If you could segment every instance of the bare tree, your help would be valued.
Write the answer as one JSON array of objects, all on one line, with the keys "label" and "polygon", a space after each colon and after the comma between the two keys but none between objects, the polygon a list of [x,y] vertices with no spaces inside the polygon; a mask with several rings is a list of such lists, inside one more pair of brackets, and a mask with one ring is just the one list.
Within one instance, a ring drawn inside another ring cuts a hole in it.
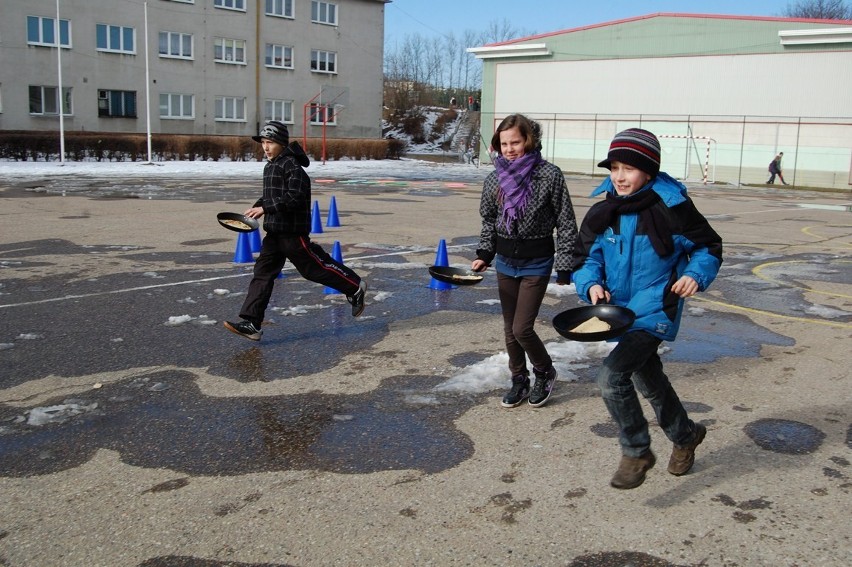
[{"label": "bare tree", "polygon": [[816,19],[825,19],[852,20],[852,5],[847,5],[844,0],[801,0],[791,7],[789,4],[784,15],[788,17]]},{"label": "bare tree", "polygon": [[452,95],[466,99],[469,95],[477,96],[481,87],[482,75],[482,64],[466,49],[492,43],[501,42],[533,34],[515,29],[509,20],[490,22],[485,31],[465,30],[460,37],[453,34],[439,34],[434,37],[426,37],[418,33],[407,35],[402,42],[386,47],[384,64],[385,74],[385,104],[391,113],[399,115],[399,110],[407,111],[418,104],[433,104],[448,101]]}]

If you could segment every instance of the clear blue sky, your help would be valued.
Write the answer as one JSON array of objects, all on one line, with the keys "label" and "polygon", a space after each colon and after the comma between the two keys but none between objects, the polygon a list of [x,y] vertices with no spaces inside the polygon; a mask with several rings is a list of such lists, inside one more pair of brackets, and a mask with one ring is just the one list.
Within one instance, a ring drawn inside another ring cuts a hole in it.
[{"label": "clear blue sky", "polygon": [[388,44],[404,41],[405,36],[417,33],[428,38],[453,32],[459,38],[466,30],[485,31],[490,23],[508,21],[514,29],[534,33],[544,33],[661,12],[764,16],[781,16],[789,5],[795,5],[795,0],[559,0],[394,0],[385,6],[385,39]]}]

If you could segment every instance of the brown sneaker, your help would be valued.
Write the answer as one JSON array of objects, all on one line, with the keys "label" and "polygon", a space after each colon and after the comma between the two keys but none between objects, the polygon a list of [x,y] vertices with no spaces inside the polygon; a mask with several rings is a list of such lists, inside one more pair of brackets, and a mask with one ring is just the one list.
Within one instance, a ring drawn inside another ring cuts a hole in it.
[{"label": "brown sneaker", "polygon": [[694,463],[696,447],[701,444],[705,437],[706,433],[706,428],[703,424],[695,423],[695,433],[693,441],[689,444],[685,445],[674,445],[668,466],[668,472],[673,475],[678,476],[686,474],[692,467]]},{"label": "brown sneaker", "polygon": [[631,489],[637,487],[643,483],[646,475],[645,473],[655,465],[656,461],[655,455],[650,450],[639,457],[622,456],[619,466],[610,483],[612,487],[620,489]]}]

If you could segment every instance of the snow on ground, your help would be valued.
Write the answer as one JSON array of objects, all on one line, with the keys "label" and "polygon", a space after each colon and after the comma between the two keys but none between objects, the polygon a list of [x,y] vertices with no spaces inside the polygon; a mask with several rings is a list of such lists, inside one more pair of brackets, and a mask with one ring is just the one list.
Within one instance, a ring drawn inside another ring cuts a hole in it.
[{"label": "snow on ground", "polygon": [[[115,177],[128,179],[151,178],[171,178],[183,176],[201,178],[260,178],[265,162],[217,161],[109,162],[29,162],[0,161],[0,177],[8,180],[74,176]],[[313,161],[306,170],[313,179],[328,177],[339,179],[344,178],[431,180],[439,179],[444,181],[484,179],[490,171],[489,167],[478,168],[470,164],[456,163],[437,163],[421,160],[404,158],[399,160],[365,160]]]}]

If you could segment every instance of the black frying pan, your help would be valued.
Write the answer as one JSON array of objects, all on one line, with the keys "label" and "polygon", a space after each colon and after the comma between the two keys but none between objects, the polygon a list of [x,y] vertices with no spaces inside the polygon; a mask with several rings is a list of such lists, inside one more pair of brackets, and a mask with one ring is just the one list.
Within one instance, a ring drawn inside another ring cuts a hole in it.
[{"label": "black frying pan", "polygon": [[[217,215],[218,222],[225,228],[239,232],[251,232],[259,228],[259,224],[257,220],[238,213],[222,212]],[[231,221],[232,224],[224,221]]]},{"label": "black frying pan", "polygon": [[429,271],[431,276],[440,281],[451,284],[462,286],[479,284],[485,277],[469,269],[464,269],[441,266],[430,266]]},{"label": "black frying pan", "polygon": [[[556,331],[562,336],[571,340],[583,342],[592,342],[611,339],[623,335],[635,320],[635,313],[629,308],[607,304],[597,304],[570,309],[562,312],[555,316],[552,323]],[[605,331],[585,333],[572,331],[575,327],[595,316],[612,326],[609,330]]]}]

